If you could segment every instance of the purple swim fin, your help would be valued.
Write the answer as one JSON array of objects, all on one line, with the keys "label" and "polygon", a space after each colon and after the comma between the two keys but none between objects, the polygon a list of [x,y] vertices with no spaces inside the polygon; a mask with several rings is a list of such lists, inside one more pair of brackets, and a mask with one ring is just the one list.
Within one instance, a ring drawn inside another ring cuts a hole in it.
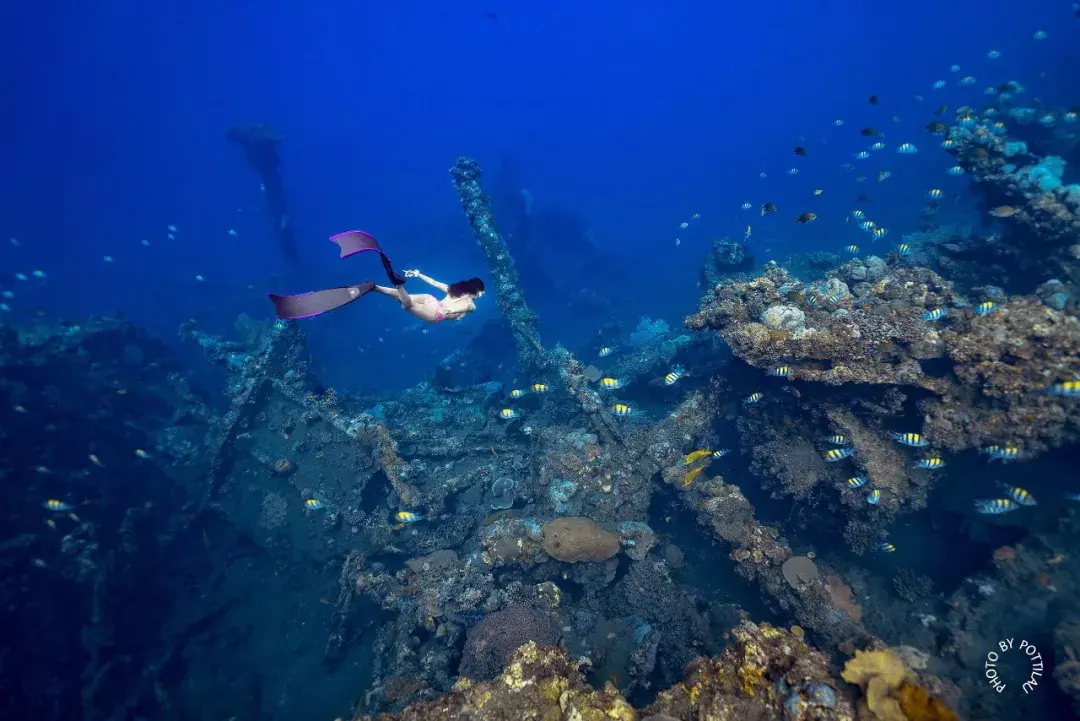
[{"label": "purple swim fin", "polygon": [[273,294],[268,294],[279,318],[290,320],[307,318],[339,308],[363,296],[375,287],[375,282],[366,281],[357,285],[332,288],[294,295],[284,296]]},{"label": "purple swim fin", "polygon": [[376,251],[379,255],[390,282],[395,286],[404,284],[407,280],[395,272],[388,257],[383,251],[374,237],[362,230],[351,230],[331,236],[330,240],[340,247],[340,257],[344,259],[360,252],[371,250]]}]

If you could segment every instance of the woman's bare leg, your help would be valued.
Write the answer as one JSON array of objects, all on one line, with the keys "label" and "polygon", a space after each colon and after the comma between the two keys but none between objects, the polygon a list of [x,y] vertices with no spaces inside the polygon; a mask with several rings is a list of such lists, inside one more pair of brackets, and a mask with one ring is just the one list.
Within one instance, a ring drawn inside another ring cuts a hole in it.
[{"label": "woman's bare leg", "polygon": [[409,310],[413,304],[413,300],[403,286],[390,287],[375,285],[374,290],[386,295],[399,299],[403,308]]}]

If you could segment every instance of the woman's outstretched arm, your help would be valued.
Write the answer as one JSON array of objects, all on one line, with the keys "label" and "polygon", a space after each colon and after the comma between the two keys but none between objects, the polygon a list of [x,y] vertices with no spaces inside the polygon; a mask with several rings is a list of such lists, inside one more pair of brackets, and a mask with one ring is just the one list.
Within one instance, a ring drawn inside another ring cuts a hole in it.
[{"label": "woman's outstretched arm", "polygon": [[423,274],[417,270],[408,270],[404,272],[405,277],[415,277],[443,292],[448,292],[448,285]]}]

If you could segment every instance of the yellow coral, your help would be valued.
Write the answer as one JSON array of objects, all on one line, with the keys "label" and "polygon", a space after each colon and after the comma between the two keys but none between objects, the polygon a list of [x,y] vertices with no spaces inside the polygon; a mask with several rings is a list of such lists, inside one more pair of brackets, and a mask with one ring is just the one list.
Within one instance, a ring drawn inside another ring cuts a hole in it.
[{"label": "yellow coral", "polygon": [[[489,688],[480,693],[473,700],[473,704],[476,709],[479,710],[483,709],[486,705],[493,697],[493,693]],[[457,688],[456,683],[454,688]]]},{"label": "yellow coral", "polygon": [[565,678],[560,676],[557,676],[541,681],[538,690],[538,697],[547,704],[562,703],[562,699],[568,695],[567,688],[569,682]]},{"label": "yellow coral", "polygon": [[911,673],[899,657],[888,651],[858,651],[854,657],[847,662],[842,673],[842,678],[849,683],[860,685],[864,689],[866,706],[878,721],[955,721],[956,715],[921,687],[911,681]]},{"label": "yellow coral", "polygon": [[750,695],[755,695],[755,687],[761,681],[764,676],[765,670],[763,667],[754,665],[745,665],[740,668],[740,677],[743,682],[743,690]]},{"label": "yellow coral", "polygon": [[908,671],[901,659],[888,651],[857,651],[854,657],[848,660],[842,673],[842,677],[845,681],[862,686],[875,677],[879,677],[886,681],[891,688],[895,688],[907,677]]},{"label": "yellow coral", "polygon": [[520,661],[511,665],[506,671],[503,677],[504,682],[513,692],[519,692],[526,687],[533,684],[534,680],[530,678],[528,679],[524,678],[523,668]]},{"label": "yellow coral", "polygon": [[612,706],[606,710],[606,716],[617,721],[636,721],[637,717],[637,713],[631,704],[619,696],[611,698]]}]

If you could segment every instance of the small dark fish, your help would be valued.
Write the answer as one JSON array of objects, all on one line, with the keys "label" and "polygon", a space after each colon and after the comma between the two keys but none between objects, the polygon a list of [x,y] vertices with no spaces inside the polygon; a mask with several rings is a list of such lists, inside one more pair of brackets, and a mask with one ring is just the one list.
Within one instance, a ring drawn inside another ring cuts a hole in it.
[{"label": "small dark fish", "polygon": [[771,202],[765,202],[761,207],[761,215],[763,216],[768,213],[773,213],[777,212],[777,208],[775,204]]},{"label": "small dark fish", "polygon": [[936,116],[942,116],[948,111],[949,107],[947,104],[942,104],[933,114]]},{"label": "small dark fish", "polygon": [[877,135],[878,131],[871,127],[867,127],[860,130],[860,134],[867,137],[872,137]]},{"label": "small dark fish", "polygon": [[877,95],[871,95],[868,100],[871,105],[877,105],[879,101],[879,99]]},{"label": "small dark fish", "polygon": [[936,134],[944,133],[947,129],[946,124],[940,121],[932,121],[925,125],[926,130],[931,133]]},{"label": "small dark fish", "polygon": [[798,156],[805,157],[807,154],[805,149],[801,146],[797,146],[793,148],[794,154]]},{"label": "small dark fish", "polygon": [[811,212],[804,212],[797,217],[797,222],[801,224],[805,224],[814,221],[817,217],[815,213]]},{"label": "small dark fish", "polygon": [[866,203],[870,201],[869,197],[865,194],[859,194],[857,197],[858,201],[862,203]]}]

